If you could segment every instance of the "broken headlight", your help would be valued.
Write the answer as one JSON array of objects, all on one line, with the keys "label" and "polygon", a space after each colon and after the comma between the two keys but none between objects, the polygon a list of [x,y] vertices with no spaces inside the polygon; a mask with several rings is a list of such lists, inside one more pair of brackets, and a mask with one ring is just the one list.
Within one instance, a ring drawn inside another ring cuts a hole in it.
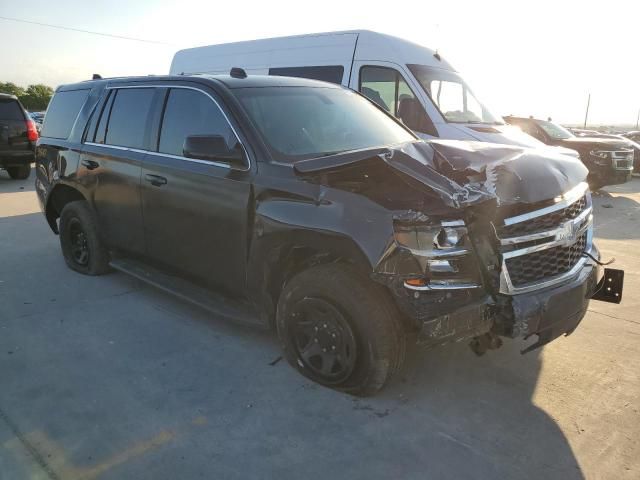
[{"label": "broken headlight", "polygon": [[468,284],[470,268],[470,251],[466,246],[468,242],[468,233],[463,221],[453,221],[427,225],[395,225],[395,238],[398,244],[408,249],[421,267],[421,275],[406,280],[405,285],[409,288],[427,289],[432,288],[457,288],[451,285]]}]

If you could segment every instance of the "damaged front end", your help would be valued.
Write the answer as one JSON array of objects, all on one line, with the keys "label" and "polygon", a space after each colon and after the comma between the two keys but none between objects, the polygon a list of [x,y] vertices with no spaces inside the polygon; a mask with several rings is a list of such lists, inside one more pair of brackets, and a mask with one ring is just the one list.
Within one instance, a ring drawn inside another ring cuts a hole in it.
[{"label": "damaged front end", "polygon": [[[577,159],[516,147],[465,142],[444,141],[427,144],[409,144],[399,148],[341,157],[322,162],[307,161],[295,166],[300,175],[327,174],[358,162],[382,162],[407,182],[407,186],[429,190],[435,197],[419,206],[392,210],[393,234],[373,270],[372,277],[389,288],[400,308],[419,330],[418,342],[426,347],[467,340],[478,354],[500,345],[499,336],[514,338],[537,336],[537,341],[524,351],[536,348],[574,330],[585,314],[589,301],[603,286],[598,280],[599,253],[593,243],[593,220],[591,198],[586,181],[588,170]],[[610,301],[621,301],[622,280],[610,294]]]}]

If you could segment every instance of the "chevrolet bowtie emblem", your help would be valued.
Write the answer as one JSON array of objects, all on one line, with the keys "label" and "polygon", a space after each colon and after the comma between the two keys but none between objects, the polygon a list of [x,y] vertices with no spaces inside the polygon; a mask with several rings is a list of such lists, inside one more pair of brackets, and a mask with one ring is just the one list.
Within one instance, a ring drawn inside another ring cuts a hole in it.
[{"label": "chevrolet bowtie emblem", "polygon": [[576,240],[576,226],[573,221],[569,221],[564,224],[558,231],[556,234],[556,240],[561,241],[568,245],[573,244]]}]

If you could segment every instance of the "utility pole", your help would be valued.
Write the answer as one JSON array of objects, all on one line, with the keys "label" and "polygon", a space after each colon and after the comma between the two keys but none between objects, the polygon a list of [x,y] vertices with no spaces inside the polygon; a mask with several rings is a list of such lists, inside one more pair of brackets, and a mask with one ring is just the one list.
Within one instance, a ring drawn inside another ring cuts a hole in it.
[{"label": "utility pole", "polygon": [[588,99],[587,103],[585,116],[584,123],[584,127],[586,130],[588,116],[590,103],[590,92],[588,95]]},{"label": "utility pole", "polygon": [[639,127],[640,119],[640,110],[639,108],[637,117],[636,122],[636,131]]}]

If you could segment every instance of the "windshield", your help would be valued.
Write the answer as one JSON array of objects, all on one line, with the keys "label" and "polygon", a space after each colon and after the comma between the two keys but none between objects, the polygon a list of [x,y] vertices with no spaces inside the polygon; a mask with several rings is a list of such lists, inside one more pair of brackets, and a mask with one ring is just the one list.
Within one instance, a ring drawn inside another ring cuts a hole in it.
[{"label": "windshield", "polygon": [[237,96],[265,141],[276,161],[289,162],[355,150],[400,144],[417,140],[413,135],[366,99],[349,90],[339,88],[297,87],[275,87],[273,88],[244,88],[235,90]]},{"label": "windshield", "polygon": [[537,120],[537,124],[544,130],[547,135],[554,139],[564,139],[573,138],[574,136],[570,131],[563,127],[555,123],[541,120]]},{"label": "windshield", "polygon": [[480,123],[501,125],[505,123],[499,117],[491,113],[475,96],[468,86],[460,76],[452,71],[412,64],[408,66],[415,77],[448,122],[455,123]]}]

